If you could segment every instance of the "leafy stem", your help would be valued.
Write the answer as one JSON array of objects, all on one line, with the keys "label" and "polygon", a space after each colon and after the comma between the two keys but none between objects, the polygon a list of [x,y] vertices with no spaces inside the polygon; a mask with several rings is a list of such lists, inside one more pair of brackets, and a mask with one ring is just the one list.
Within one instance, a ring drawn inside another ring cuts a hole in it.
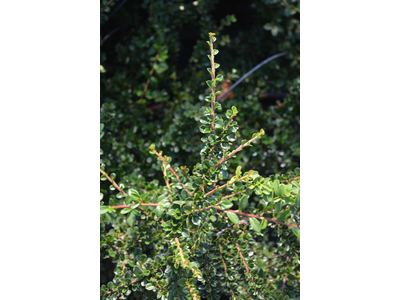
[{"label": "leafy stem", "polygon": [[211,64],[211,82],[212,80],[211,89],[212,93],[211,104],[211,111],[212,121],[211,126],[212,134],[214,134],[215,122],[215,101],[216,97],[215,86],[215,74],[214,55],[213,42],[216,38],[214,37],[215,33],[210,32],[209,35],[210,56]]}]

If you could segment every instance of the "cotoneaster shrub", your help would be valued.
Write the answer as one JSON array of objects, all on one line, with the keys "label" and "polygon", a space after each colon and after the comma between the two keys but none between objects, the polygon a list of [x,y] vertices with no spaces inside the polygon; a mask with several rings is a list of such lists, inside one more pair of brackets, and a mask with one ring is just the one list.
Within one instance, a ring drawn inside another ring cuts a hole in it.
[{"label": "cotoneaster shrub", "polygon": [[[240,146],[232,147],[239,136],[237,120],[238,109],[234,106],[222,113],[222,105],[216,101],[219,91],[215,88],[224,78],[215,71],[221,66],[213,60],[219,51],[214,48],[215,34],[210,32],[208,41],[211,79],[206,81],[211,93],[203,99],[208,104],[201,109],[200,127],[202,147],[198,162],[191,171],[187,166],[173,167],[171,159],[167,154],[172,148],[164,149],[165,154],[151,143],[149,152],[156,157],[162,170],[165,186],[156,181],[148,182],[135,178],[125,184],[116,184],[116,174],[107,174],[105,163],[100,164],[101,180],[110,182],[110,190],[117,194],[109,196],[106,204],[101,193],[101,259],[112,259],[115,265],[114,278],[101,287],[101,299],[299,299],[300,279],[299,275],[300,201],[300,177],[298,168],[294,173],[264,177],[255,170],[245,170],[240,166],[233,168],[229,162],[236,156],[258,142],[265,133],[263,129],[240,141]],[[101,137],[105,134],[101,124]]]}]

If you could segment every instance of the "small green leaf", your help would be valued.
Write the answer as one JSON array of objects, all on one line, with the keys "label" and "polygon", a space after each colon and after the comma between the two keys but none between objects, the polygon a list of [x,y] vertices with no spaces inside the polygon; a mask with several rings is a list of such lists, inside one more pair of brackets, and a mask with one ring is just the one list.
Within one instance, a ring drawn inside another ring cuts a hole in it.
[{"label": "small green leaf", "polygon": [[243,167],[239,166],[238,166],[236,170],[236,176],[239,177],[241,176],[241,168]]},{"label": "small green leaf", "polygon": [[103,214],[109,212],[108,206],[101,206],[100,209],[100,214]]},{"label": "small green leaf", "polygon": [[231,108],[233,112],[233,116],[237,115],[238,111],[236,107],[235,106],[231,106],[233,107]]},{"label": "small green leaf", "polygon": [[223,209],[228,209],[232,207],[233,206],[233,202],[232,204],[231,200],[227,199],[223,201],[222,200],[221,207]]},{"label": "small green leaf", "polygon": [[296,207],[300,207],[300,193],[296,196],[295,205]]},{"label": "small green leaf", "polygon": [[125,208],[121,210],[121,214],[126,214],[132,211],[132,209],[130,208]]},{"label": "small green leaf", "polygon": [[159,219],[162,215],[164,210],[164,206],[162,205],[158,205],[154,211],[155,214]]},{"label": "small green leaf", "polygon": [[106,72],[105,68],[101,65],[100,66],[100,71],[101,73],[105,73]]},{"label": "small green leaf", "polygon": [[140,196],[137,190],[133,189],[129,189],[128,191],[128,195],[132,197],[135,200],[139,200],[140,198]]},{"label": "small green leaf", "polygon": [[208,126],[203,125],[199,127],[201,133],[209,133],[211,132],[211,128]]},{"label": "small green leaf", "polygon": [[192,223],[195,225],[200,225],[201,221],[201,219],[197,216],[196,216],[192,218]]},{"label": "small green leaf", "polygon": [[129,208],[134,209],[136,208],[141,204],[137,202],[132,202],[131,207]]},{"label": "small green leaf", "polygon": [[283,211],[277,219],[280,221],[283,221],[287,219],[290,215],[290,210],[285,210],[287,211]]},{"label": "small green leaf", "polygon": [[155,290],[156,289],[155,286],[154,287],[152,283],[148,283],[148,285],[147,283],[145,287],[147,291],[148,290]]},{"label": "small green leaf", "polygon": [[286,192],[285,185],[281,185],[283,184],[279,185],[279,187],[278,191],[276,191],[277,196],[281,197],[284,196],[285,192]]},{"label": "small green leaf", "polygon": [[220,180],[224,180],[228,178],[228,174],[226,170],[220,170],[218,177]]},{"label": "small green leaf", "polygon": [[294,233],[298,238],[299,240],[300,238],[300,229],[296,227],[291,227]]},{"label": "small green leaf", "polygon": [[250,219],[250,225],[252,229],[258,233],[261,233],[261,227],[260,223],[256,218],[252,217]]},{"label": "small green leaf", "polygon": [[213,49],[213,54],[216,55],[220,52],[219,51],[218,49]]},{"label": "small green leaf", "polygon": [[266,228],[268,223],[267,220],[263,219],[261,223],[261,229],[265,229]]},{"label": "small green leaf", "polygon": [[218,82],[222,81],[223,79],[223,75],[221,74],[219,74],[216,78],[215,80]]},{"label": "small green leaf", "polygon": [[276,201],[275,208],[275,214],[279,214],[280,210],[281,212],[282,205],[282,201],[278,201],[277,203]]},{"label": "small green leaf", "polygon": [[221,64],[215,63],[214,64],[215,69],[217,69],[220,65]]},{"label": "small green leaf", "polygon": [[248,200],[249,196],[245,195],[239,200],[239,209],[241,210],[245,209],[248,205]]},{"label": "small green leaf", "polygon": [[225,150],[229,149],[230,145],[227,143],[221,143],[221,147],[224,151]]},{"label": "small green leaf", "polygon": [[228,141],[232,142],[236,140],[236,136],[233,134],[229,134],[227,137]]},{"label": "small green leaf", "polygon": [[133,226],[136,220],[136,217],[133,210],[132,212],[130,212],[127,218],[127,221],[128,225]]},{"label": "small green leaf", "polygon": [[150,275],[150,271],[146,269],[142,269],[142,274],[145,276],[149,276]]},{"label": "small green leaf", "polygon": [[275,193],[277,194],[279,191],[279,181],[277,180],[275,180],[272,185],[273,188]]},{"label": "small green leaf", "polygon": [[239,223],[239,219],[237,215],[235,213],[231,212],[227,212],[225,213],[229,216],[228,217],[232,223],[237,224]]}]

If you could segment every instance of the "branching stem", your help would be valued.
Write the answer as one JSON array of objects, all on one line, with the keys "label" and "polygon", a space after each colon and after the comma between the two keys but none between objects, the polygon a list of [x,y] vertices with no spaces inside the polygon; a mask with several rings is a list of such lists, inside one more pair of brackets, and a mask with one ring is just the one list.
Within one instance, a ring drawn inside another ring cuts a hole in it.
[{"label": "branching stem", "polygon": [[100,168],[100,172],[113,184],[115,188],[119,191],[126,197],[127,197],[127,195],[117,184],[114,180],[110,178],[106,172],[101,169]]},{"label": "branching stem", "polygon": [[[189,191],[181,181],[178,176],[176,172],[175,172],[171,166],[169,166],[169,171],[171,171],[172,175],[173,173],[179,183],[181,184],[183,189],[190,195],[192,195],[191,191],[190,193]],[[163,156],[154,149],[153,148],[154,153],[161,159],[164,164],[165,162],[165,160]]]},{"label": "branching stem", "polygon": [[[214,134],[215,122],[215,105],[216,95],[215,88],[215,84],[212,84],[211,90],[213,96],[211,100],[211,114],[212,118],[211,129],[211,134]],[[213,41],[213,34],[210,33],[209,36],[210,46],[211,66],[211,76],[212,82],[216,83],[215,82],[215,71],[214,60]]]}]

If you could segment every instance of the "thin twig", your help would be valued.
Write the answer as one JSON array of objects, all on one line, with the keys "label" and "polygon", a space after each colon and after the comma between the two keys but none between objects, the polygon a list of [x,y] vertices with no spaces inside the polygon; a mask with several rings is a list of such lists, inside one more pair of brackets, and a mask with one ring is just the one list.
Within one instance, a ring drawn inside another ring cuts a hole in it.
[{"label": "thin twig", "polygon": [[[211,129],[211,134],[214,134],[214,130],[215,126],[214,121],[215,123],[215,103],[216,99],[215,86],[212,85],[211,89],[213,96],[213,97],[211,100],[211,114],[212,118]],[[216,34],[210,33],[209,34],[210,47],[211,65],[211,70],[212,68],[211,77],[212,81],[215,82],[215,71],[214,60],[213,41],[213,36]]]},{"label": "thin twig", "polygon": [[[187,192],[188,192],[189,195],[193,195],[192,194],[185,186],[181,181],[178,176],[176,172],[175,172],[171,166],[169,166],[169,171],[170,169],[171,173],[173,173],[179,183],[181,184],[183,189]],[[154,149],[153,148],[154,153],[162,160],[163,164],[165,161],[164,157]]]},{"label": "thin twig", "polygon": [[250,145],[252,142],[258,138],[259,138],[259,135],[256,135],[256,136],[248,141],[244,144],[239,146],[238,148],[234,150],[229,154],[225,157],[221,159],[215,167],[216,168],[220,167],[223,163],[229,159],[235,154],[240,151],[244,148]]},{"label": "thin twig", "polygon": [[238,191],[238,192],[225,196],[224,196],[220,199],[224,200],[222,199],[227,199],[235,196],[241,193],[247,192],[246,191],[246,189],[245,189],[241,191]]},{"label": "thin twig", "polygon": [[[140,203],[140,206],[157,206],[162,205],[161,203]],[[119,209],[128,208],[132,206],[130,205],[120,205],[116,206],[109,206],[112,207],[114,209]]]},{"label": "thin twig", "polygon": [[182,266],[185,268],[187,264],[187,262],[184,257],[183,251],[180,245],[179,239],[176,237],[174,237],[176,243],[178,248],[178,250],[182,260]]},{"label": "thin twig", "polygon": [[[256,287],[256,283],[254,282],[254,278],[252,274],[249,269],[244,257],[241,251],[240,245],[237,242],[236,245],[240,256],[245,266],[247,273],[250,274],[252,282],[253,282]],[[263,299],[266,299],[263,297],[262,295]]]},{"label": "thin twig", "polygon": [[291,227],[295,227],[300,228],[300,226],[295,224],[286,223],[279,221],[275,219],[272,219],[257,215],[250,214],[241,212],[239,211],[224,209],[221,208],[216,206],[212,206],[218,210],[228,212],[233,212],[233,213],[249,217],[252,217],[260,219],[265,219],[265,220],[273,222]]},{"label": "thin twig", "polygon": [[234,293],[228,280],[229,275],[227,270],[227,266],[223,257],[222,249],[223,249],[220,243],[219,242],[219,246],[221,258],[223,263],[226,276],[226,280],[227,284],[229,287],[232,295],[232,299],[235,299],[236,297]]},{"label": "thin twig", "polygon": [[229,182],[217,188],[216,188],[209,192],[205,194],[205,198],[206,197],[228,186],[229,185],[230,185],[236,182],[241,181],[246,178],[250,176],[248,175],[241,177],[240,179],[231,183],[229,183]]},{"label": "thin twig", "polygon": [[[126,198],[127,196],[127,195],[118,185],[114,180],[110,178],[106,172],[101,169],[100,168],[100,172],[112,183],[114,187],[120,191]],[[162,205],[159,203],[141,203],[140,201],[140,205],[143,206],[155,206]],[[116,209],[123,208],[127,208],[132,206],[130,205],[120,205],[116,206],[111,206],[112,208]]]},{"label": "thin twig", "polygon": [[116,182],[107,175],[106,172],[101,169],[100,168],[100,172],[104,175],[105,175],[108,180],[113,184],[115,188],[121,192],[126,198],[127,196],[127,195],[116,183]]},{"label": "thin twig", "polygon": [[159,53],[161,49],[161,46],[160,46],[155,57],[155,59],[153,63],[153,66],[150,72],[150,76],[147,81],[145,87],[142,92],[142,94],[140,98],[137,102],[140,102],[143,98],[148,89],[150,82],[152,76],[155,70],[155,65],[157,64],[157,60],[159,56]]},{"label": "thin twig", "polygon": [[284,180],[281,182],[284,183],[294,181],[300,179],[300,176],[290,179]]}]

